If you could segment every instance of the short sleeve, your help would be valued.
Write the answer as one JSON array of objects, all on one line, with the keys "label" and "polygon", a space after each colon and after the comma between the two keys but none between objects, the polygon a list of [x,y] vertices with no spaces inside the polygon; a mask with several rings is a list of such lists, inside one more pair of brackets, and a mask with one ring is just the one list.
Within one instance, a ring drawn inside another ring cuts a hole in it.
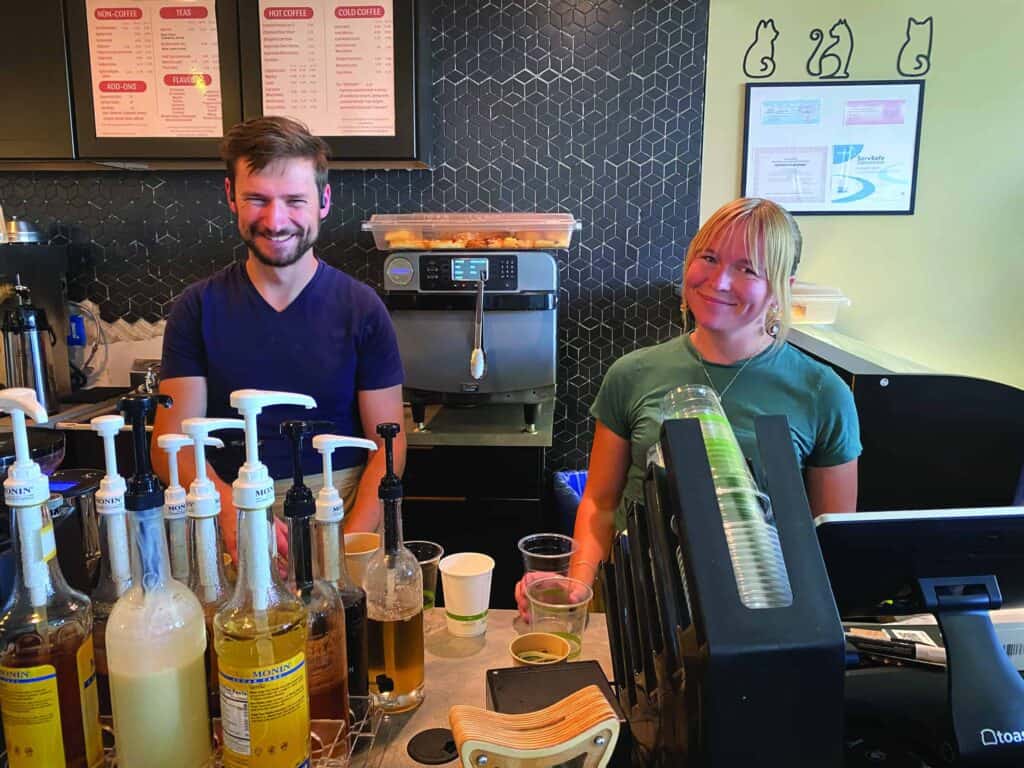
[{"label": "short sleeve", "polygon": [[206,377],[208,372],[206,350],[202,332],[202,315],[198,289],[190,288],[181,294],[173,306],[167,321],[164,332],[161,368],[161,379],[195,376]]},{"label": "short sleeve", "polygon": [[858,417],[852,391],[831,369],[825,371],[816,404],[818,419],[817,437],[813,448],[806,462],[808,466],[829,467],[844,464],[857,458],[862,452]]},{"label": "short sleeve", "polygon": [[366,308],[359,339],[356,380],[356,387],[358,391],[382,389],[402,384],[404,380],[404,375],[396,336],[391,319],[382,301],[371,289],[367,288]]},{"label": "short sleeve", "polygon": [[632,430],[629,417],[629,367],[625,358],[620,358],[613,363],[606,373],[594,402],[591,407],[590,414],[618,436],[626,440],[630,440]]}]

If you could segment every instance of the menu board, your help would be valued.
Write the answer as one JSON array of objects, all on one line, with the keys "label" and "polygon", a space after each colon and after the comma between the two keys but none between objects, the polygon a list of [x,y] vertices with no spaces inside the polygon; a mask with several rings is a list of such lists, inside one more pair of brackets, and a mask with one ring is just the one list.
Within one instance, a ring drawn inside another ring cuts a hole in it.
[{"label": "menu board", "polygon": [[924,85],[922,81],[865,82],[748,84],[744,160],[744,195],[773,199],[795,213],[847,214],[913,214]]},{"label": "menu board", "polygon": [[314,134],[322,136],[396,136],[396,116],[394,20],[394,0],[379,0],[358,4],[341,0],[307,0],[286,4],[279,0],[259,0],[259,19],[262,80],[262,110],[264,115],[282,115],[303,121]]},{"label": "menu board", "polygon": [[178,137],[215,138],[223,135],[223,111],[215,0],[86,0],[87,23],[96,138],[137,138]]}]

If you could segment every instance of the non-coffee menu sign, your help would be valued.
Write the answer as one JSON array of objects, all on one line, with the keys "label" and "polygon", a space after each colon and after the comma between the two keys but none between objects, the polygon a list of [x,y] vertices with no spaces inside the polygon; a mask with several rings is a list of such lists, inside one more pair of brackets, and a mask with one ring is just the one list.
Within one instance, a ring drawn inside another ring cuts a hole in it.
[{"label": "non-coffee menu sign", "polygon": [[223,135],[222,101],[215,0],[86,0],[96,134],[100,138],[217,137]]},{"label": "non-coffee menu sign", "polygon": [[335,0],[301,0],[291,3],[274,0],[259,0],[263,114],[288,116],[305,122],[313,133],[323,136],[392,136],[396,135],[394,64],[394,25],[393,0],[370,0],[360,3]]}]

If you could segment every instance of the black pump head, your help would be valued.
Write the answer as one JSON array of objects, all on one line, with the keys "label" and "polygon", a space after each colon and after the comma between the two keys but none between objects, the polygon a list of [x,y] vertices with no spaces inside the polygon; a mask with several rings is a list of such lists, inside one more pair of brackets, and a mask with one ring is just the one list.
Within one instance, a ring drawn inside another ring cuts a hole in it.
[{"label": "black pump head", "polygon": [[403,494],[401,480],[394,471],[394,454],[393,445],[394,439],[401,431],[400,425],[396,423],[379,423],[376,428],[377,433],[384,441],[386,464],[386,472],[380,482],[378,494],[382,500],[399,500]]},{"label": "black pump head", "polygon": [[284,420],[279,427],[280,434],[288,438],[291,443],[293,463],[293,484],[288,490],[284,501],[283,512],[285,516],[290,518],[311,517],[315,514],[315,501],[312,492],[304,483],[302,467],[302,446],[304,438],[317,432],[334,428],[333,422],[320,420]]},{"label": "black pump head", "polygon": [[148,418],[160,406],[169,407],[174,403],[169,395],[133,392],[126,395],[118,401],[118,408],[132,428],[135,472],[127,481],[125,500],[126,510],[137,511],[154,508],[163,505],[163,486],[152,471],[146,429]]}]

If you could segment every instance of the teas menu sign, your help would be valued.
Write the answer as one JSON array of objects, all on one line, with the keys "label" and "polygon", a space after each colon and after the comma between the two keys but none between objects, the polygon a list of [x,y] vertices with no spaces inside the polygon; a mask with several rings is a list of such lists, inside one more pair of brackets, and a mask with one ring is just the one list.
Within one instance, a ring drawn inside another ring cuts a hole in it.
[{"label": "teas menu sign", "polygon": [[86,0],[88,39],[91,68],[93,107],[97,138],[138,138],[175,137],[214,138],[223,135],[223,109],[215,0]]},{"label": "teas menu sign", "polygon": [[313,133],[323,136],[371,136],[390,137],[396,135],[394,0],[296,0],[259,0],[259,18],[263,114],[288,116],[305,122]]}]

